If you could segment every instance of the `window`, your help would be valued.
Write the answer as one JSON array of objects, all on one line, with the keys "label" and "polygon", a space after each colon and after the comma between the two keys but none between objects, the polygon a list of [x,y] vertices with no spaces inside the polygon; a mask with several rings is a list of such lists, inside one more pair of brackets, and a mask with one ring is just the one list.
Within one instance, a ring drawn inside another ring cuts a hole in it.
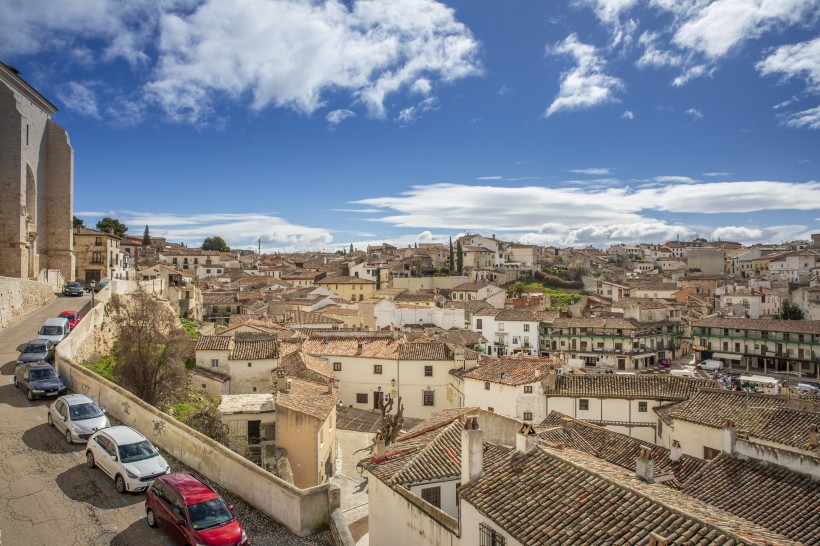
[{"label": "window", "polygon": [[212,359],[211,362],[211,367],[214,368],[218,368],[219,364],[219,360],[217,359]]},{"label": "window", "polygon": [[523,327],[523,331],[528,332],[530,331],[530,325],[528,324],[524,324]]},{"label": "window", "polygon": [[503,331],[505,330],[504,325],[504,323],[498,323],[498,331],[504,332]]},{"label": "window", "polygon": [[250,367],[248,368],[252,367],[252,363],[249,362],[247,365],[247,367]]},{"label": "window", "polygon": [[356,396],[356,402],[359,404],[367,404],[368,402],[368,394],[366,393],[357,393]]},{"label": "window", "polygon": [[720,450],[710,448],[706,446],[704,446],[703,451],[704,456],[702,457],[706,460],[710,460],[716,457],[720,454]]},{"label": "window", "polygon": [[424,368],[424,376],[427,377],[432,377],[433,375],[433,366],[431,365],[425,365]]},{"label": "window", "polygon": [[91,263],[103,263],[102,252],[98,251],[93,251],[92,254]]},{"label": "window", "polygon": [[477,330],[481,330],[483,326],[482,325],[482,319],[478,318],[480,319],[476,319],[476,328]]},{"label": "window", "polygon": [[579,399],[579,404],[578,409],[582,411],[586,411],[589,410],[589,400],[587,399]]},{"label": "window", "polygon": [[647,412],[648,410],[648,403],[645,401],[639,401],[638,404],[638,411],[641,412]]},{"label": "window", "polygon": [[532,413],[530,412],[524,412],[523,415],[523,420],[528,421],[532,421]]},{"label": "window", "polygon": [[490,387],[490,382],[485,382],[484,385],[485,390],[490,390],[491,386]]},{"label": "window", "polygon": [[441,508],[441,489],[439,485],[435,487],[423,488],[421,491],[421,498],[427,502],[438,508]]},{"label": "window", "polygon": [[342,363],[340,362],[334,362],[333,365],[333,371],[341,371],[342,369]]},{"label": "window", "polygon": [[524,393],[526,394],[530,394],[533,392],[533,388],[532,385],[525,385],[524,388]]},{"label": "window", "polygon": [[374,365],[373,369],[373,373],[376,374],[382,374],[382,365]]},{"label": "window", "polygon": [[480,523],[479,527],[480,531],[480,546],[506,546],[506,539],[497,531],[496,531],[484,523]]},{"label": "window", "polygon": [[431,390],[423,391],[423,406],[434,406],[435,404],[434,400],[435,396],[435,391]]}]

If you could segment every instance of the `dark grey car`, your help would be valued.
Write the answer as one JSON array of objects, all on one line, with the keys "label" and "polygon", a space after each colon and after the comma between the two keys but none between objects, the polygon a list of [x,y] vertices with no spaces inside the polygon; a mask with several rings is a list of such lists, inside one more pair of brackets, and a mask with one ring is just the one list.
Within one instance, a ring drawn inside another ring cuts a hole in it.
[{"label": "dark grey car", "polygon": [[55,344],[50,340],[39,339],[28,342],[21,352],[16,361],[19,364],[42,361],[49,362],[53,362],[54,358],[54,350]]},{"label": "dark grey car", "polygon": [[20,388],[26,391],[26,395],[29,400],[46,397],[63,395],[67,389],[63,382],[57,375],[53,367],[47,363],[43,362],[37,363],[29,363],[18,365],[15,371],[13,382],[15,387]]},{"label": "dark grey car", "polygon": [[84,292],[82,285],[78,282],[70,281],[72,282],[66,282],[63,289],[63,294],[67,296],[82,296]]}]

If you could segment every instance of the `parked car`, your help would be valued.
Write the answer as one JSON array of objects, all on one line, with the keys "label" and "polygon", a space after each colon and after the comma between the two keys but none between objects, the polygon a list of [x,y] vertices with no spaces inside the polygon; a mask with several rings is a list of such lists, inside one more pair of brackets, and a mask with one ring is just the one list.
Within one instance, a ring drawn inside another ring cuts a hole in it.
[{"label": "parked car", "polygon": [[70,444],[76,442],[85,442],[98,430],[110,427],[110,423],[103,411],[95,402],[86,396],[79,394],[62,395],[50,406],[48,416],[48,424],[52,426],[65,435],[66,441]]},{"label": "parked car", "polygon": [[169,465],[147,438],[132,428],[125,426],[115,426],[96,431],[88,441],[86,452],[86,463],[89,468],[99,467],[113,479],[117,492],[141,492],[147,489],[156,477],[170,472]]},{"label": "parked car", "polygon": [[719,371],[723,369],[723,364],[720,360],[707,359],[697,364],[696,367],[699,369],[710,371]]},{"label": "parked car", "polygon": [[816,393],[820,393],[820,382],[806,381],[805,380],[799,382],[796,389],[802,393],[812,394]]},{"label": "parked car", "polygon": [[232,506],[227,506],[221,497],[209,486],[187,472],[176,472],[157,478],[148,490],[146,497],[146,520],[150,527],[161,527],[178,544],[184,545],[203,544],[215,546],[245,546],[249,544],[248,538],[244,529],[234,516]]},{"label": "parked car", "polygon": [[71,281],[65,283],[63,289],[63,294],[67,296],[83,296],[83,287],[79,282]]},{"label": "parked car", "polygon": [[667,358],[661,358],[663,359],[659,359],[658,363],[660,367],[669,368],[671,365],[671,360]]},{"label": "parked car", "polygon": [[47,362],[53,362],[54,358],[54,350],[55,344],[51,340],[43,339],[36,339],[27,343],[17,358],[16,363],[19,364],[44,361]]},{"label": "parked car", "polygon": [[93,287],[91,283],[87,283],[84,287],[85,292],[91,292],[92,288],[95,293],[100,292],[110,281],[97,281],[93,283]]},{"label": "parked car", "polygon": [[66,392],[67,388],[57,374],[53,367],[45,362],[35,362],[18,365],[15,371],[13,381],[15,387],[25,389],[28,400],[45,397],[62,395]]},{"label": "parked car", "polygon": [[71,311],[67,310],[60,313],[58,317],[66,318],[69,322],[69,327],[72,331],[80,321],[82,317],[79,311]]},{"label": "parked car", "polygon": [[48,318],[38,332],[38,339],[52,341],[55,345],[67,337],[70,331],[69,323],[68,319],[62,317]]}]

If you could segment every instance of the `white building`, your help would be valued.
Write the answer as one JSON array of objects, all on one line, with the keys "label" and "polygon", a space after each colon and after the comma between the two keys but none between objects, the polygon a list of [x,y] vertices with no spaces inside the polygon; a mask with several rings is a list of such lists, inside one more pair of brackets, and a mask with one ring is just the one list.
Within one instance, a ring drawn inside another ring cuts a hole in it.
[{"label": "white building", "polygon": [[510,355],[522,355],[537,356],[539,352],[539,321],[532,311],[524,309],[491,309],[475,312],[471,318],[471,329],[482,334],[491,344],[488,353],[495,356]]}]

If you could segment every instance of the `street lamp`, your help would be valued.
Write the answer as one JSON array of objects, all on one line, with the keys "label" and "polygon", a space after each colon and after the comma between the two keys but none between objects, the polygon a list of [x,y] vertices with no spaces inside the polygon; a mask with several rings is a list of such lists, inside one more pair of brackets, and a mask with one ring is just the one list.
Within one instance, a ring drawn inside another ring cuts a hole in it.
[{"label": "street lamp", "polygon": [[391,380],[391,385],[394,389],[396,385],[396,379],[394,378],[392,379]]},{"label": "street lamp", "polygon": [[90,283],[91,293],[92,298],[91,299],[91,308],[93,309],[95,305],[96,282],[93,279]]}]

